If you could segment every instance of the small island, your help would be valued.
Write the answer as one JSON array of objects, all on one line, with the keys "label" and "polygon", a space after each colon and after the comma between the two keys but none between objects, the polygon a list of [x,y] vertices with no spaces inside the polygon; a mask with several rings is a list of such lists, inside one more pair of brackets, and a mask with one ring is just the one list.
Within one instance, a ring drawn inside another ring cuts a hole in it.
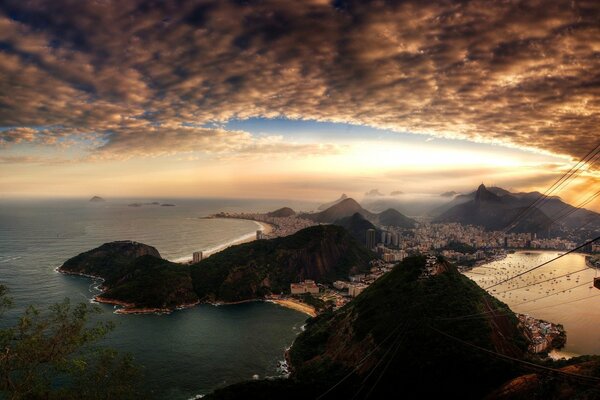
[{"label": "small island", "polygon": [[89,202],[93,202],[98,203],[105,202],[107,201],[103,198],[99,196],[92,196],[94,197],[90,198]]}]

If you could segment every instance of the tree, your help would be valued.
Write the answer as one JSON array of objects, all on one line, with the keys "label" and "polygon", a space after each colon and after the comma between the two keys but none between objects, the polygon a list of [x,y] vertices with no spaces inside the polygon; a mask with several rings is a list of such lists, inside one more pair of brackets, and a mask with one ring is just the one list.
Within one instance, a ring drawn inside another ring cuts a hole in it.
[{"label": "tree", "polygon": [[[54,304],[44,314],[31,305],[13,326],[0,329],[0,398],[7,398],[12,400],[29,399],[91,399],[89,400],[139,398],[138,384],[140,373],[130,355],[120,355],[115,351],[99,347],[94,344],[114,328],[113,323],[89,321],[91,316],[100,312],[99,307],[83,303],[73,306],[66,298],[62,303]],[[0,319],[11,305],[11,301],[4,286],[0,284]]]}]

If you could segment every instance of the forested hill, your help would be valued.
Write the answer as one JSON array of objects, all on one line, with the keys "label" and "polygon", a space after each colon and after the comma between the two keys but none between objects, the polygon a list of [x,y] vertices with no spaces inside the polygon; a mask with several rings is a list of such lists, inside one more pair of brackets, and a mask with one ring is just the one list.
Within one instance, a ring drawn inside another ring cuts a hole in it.
[{"label": "forested hill", "polygon": [[[209,399],[274,398],[281,396],[290,399],[315,398],[327,392],[326,399],[351,398],[363,399],[368,398],[481,398],[495,389],[507,380],[518,375],[519,371],[512,365],[457,343],[438,333],[436,329],[495,352],[517,358],[524,357],[527,343],[517,325],[517,319],[505,305],[496,300],[445,262],[441,262],[437,267],[441,274],[419,280],[425,268],[425,258],[412,257],[405,260],[373,284],[354,300],[336,312],[321,315],[309,321],[305,331],[298,337],[289,352],[293,373],[289,379],[259,381],[235,385],[215,392]],[[493,316],[456,320],[451,318],[482,312],[493,308],[503,310]]]}]

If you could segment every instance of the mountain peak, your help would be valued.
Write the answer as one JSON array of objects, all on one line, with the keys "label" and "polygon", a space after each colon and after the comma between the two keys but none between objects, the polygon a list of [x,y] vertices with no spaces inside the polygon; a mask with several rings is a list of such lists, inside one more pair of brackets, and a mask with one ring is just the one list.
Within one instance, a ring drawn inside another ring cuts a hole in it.
[{"label": "mountain peak", "polygon": [[478,203],[484,201],[500,201],[500,198],[496,195],[487,189],[486,186],[482,183],[478,188],[475,194],[475,198],[474,199],[476,203]]}]

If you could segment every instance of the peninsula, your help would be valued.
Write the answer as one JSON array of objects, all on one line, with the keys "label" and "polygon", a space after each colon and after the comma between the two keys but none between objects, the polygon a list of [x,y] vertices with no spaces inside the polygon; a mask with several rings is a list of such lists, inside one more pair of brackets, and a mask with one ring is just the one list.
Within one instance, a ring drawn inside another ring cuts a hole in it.
[{"label": "peninsula", "polygon": [[273,294],[289,293],[291,283],[309,279],[330,284],[339,279],[348,279],[349,275],[369,271],[369,262],[376,256],[359,243],[342,227],[327,225],[307,228],[287,237],[256,241],[229,247],[195,264],[179,264],[162,259],[156,249],[148,245],[129,241],[108,243],[69,259],[59,268],[60,272],[99,278],[103,279],[101,294],[95,297],[97,301],[123,306],[120,312],[169,312],[175,309],[194,305],[200,302],[223,303],[263,299]]}]

